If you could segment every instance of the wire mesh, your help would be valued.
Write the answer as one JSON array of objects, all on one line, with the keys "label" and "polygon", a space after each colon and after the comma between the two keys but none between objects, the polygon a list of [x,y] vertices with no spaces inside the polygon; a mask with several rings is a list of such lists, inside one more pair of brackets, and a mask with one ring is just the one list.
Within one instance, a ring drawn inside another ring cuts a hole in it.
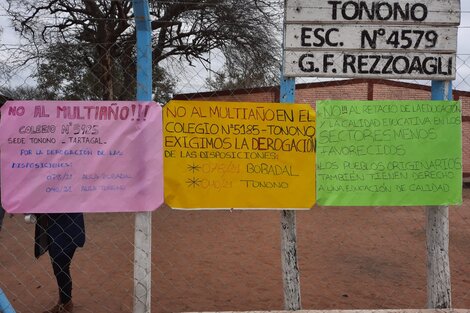
[{"label": "wire mesh", "polygon": [[[277,211],[177,211],[164,205],[152,213],[152,312],[281,310],[284,304],[280,258],[280,219]],[[426,307],[426,250],[425,209],[421,207],[315,207],[310,210],[297,212],[297,233],[302,305],[303,309],[357,309],[422,308]],[[108,43],[104,41],[95,44],[71,41],[52,46],[18,37],[9,21],[10,15],[2,12],[3,40],[0,46],[0,91],[2,99],[72,100],[127,100],[135,98],[135,39],[130,35],[120,42]],[[127,213],[85,214],[86,241],[84,247],[76,250],[71,267],[74,312],[129,312],[133,311],[134,214]],[[264,102],[279,102],[279,81],[271,75],[264,81],[243,82],[226,80],[227,46],[201,51],[199,59],[177,55],[154,62],[154,100],[164,103],[171,99]],[[47,254],[36,260],[34,253],[35,224],[26,223],[24,215],[13,215],[6,213],[1,224],[0,237],[0,287],[17,312],[41,312],[55,305],[59,297],[51,260]],[[380,100],[385,99],[430,99],[430,81],[410,80],[296,78],[296,102],[313,104],[320,99]],[[470,189],[463,188],[463,205],[450,207],[450,256],[453,308],[470,308]],[[470,172],[470,49],[465,40],[469,35],[469,26],[464,23],[459,29],[459,49],[456,59],[456,78],[453,83],[454,98],[463,101],[463,160],[464,176]],[[228,4],[237,6],[236,1],[208,1],[205,10]],[[186,49],[191,42],[179,42],[175,39],[165,50]],[[195,16],[186,14],[166,28],[168,32]],[[279,59],[273,58],[266,71],[279,71]],[[151,10],[156,16],[163,7],[152,4]],[[462,21],[468,21],[469,11],[462,10]],[[252,1],[262,7],[276,2]],[[227,21],[224,27],[241,27],[232,21]],[[43,22],[52,21],[54,16],[42,16]],[[190,6],[196,2],[187,0],[178,4]],[[157,1],[164,6],[178,1]],[[179,32],[190,32],[187,23]],[[273,22],[282,27],[278,18]],[[275,53],[280,59],[281,51]]]}]

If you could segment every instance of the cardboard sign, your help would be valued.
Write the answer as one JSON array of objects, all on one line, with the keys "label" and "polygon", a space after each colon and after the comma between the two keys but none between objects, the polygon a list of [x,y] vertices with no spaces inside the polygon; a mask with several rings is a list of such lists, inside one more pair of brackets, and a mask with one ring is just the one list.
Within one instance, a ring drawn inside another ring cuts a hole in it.
[{"label": "cardboard sign", "polygon": [[0,128],[1,158],[1,184],[2,204],[9,213],[110,212],[153,211],[163,203],[161,107],[154,102],[106,101],[87,102],[83,101],[9,101],[2,107]]},{"label": "cardboard sign", "polygon": [[318,205],[339,206],[397,206],[462,204],[462,154],[461,111],[460,102],[452,101],[317,101],[317,120],[317,201]]},{"label": "cardboard sign", "polygon": [[221,102],[186,101],[172,101],[164,107],[163,121],[164,127],[164,162],[165,202],[175,208],[276,208],[311,208],[315,201],[315,113],[309,105],[292,104]]}]

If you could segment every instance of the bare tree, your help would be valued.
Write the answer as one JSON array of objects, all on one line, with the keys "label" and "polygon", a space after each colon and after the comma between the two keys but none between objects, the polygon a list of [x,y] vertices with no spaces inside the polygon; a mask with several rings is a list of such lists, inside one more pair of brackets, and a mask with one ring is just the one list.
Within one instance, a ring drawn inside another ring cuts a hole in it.
[{"label": "bare tree", "polygon": [[[190,65],[197,61],[209,65],[208,52],[216,50],[224,54],[227,69],[232,72],[238,68],[251,69],[240,73],[249,78],[252,71],[258,75],[252,75],[253,85],[262,85],[273,78],[273,69],[278,69],[280,52],[279,45],[280,14],[283,0],[151,0],[151,26],[153,33],[153,56],[155,71],[162,71],[161,62],[173,58],[182,58]],[[113,99],[132,96],[133,91],[125,88],[118,93],[119,81],[129,82],[133,80],[135,69],[135,29],[133,21],[132,4],[130,0],[115,1],[111,0],[7,0],[7,11],[19,33],[31,43],[25,57],[25,62],[37,61],[37,67],[44,70],[37,75],[52,74],[44,69],[58,59],[57,51],[72,54],[75,61],[84,66],[98,79],[102,99]]]}]

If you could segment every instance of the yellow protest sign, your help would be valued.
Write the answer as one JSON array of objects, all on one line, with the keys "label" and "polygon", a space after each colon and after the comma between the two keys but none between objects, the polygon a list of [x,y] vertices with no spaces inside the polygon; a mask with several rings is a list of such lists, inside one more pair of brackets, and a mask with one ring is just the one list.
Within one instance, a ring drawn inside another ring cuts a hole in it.
[{"label": "yellow protest sign", "polygon": [[178,101],[172,100],[164,108],[163,126],[164,130],[164,183],[166,203],[174,208],[192,209],[205,208],[243,208],[304,209],[312,207],[315,201],[315,154],[316,146],[315,111],[307,104],[292,104],[192,101]]}]

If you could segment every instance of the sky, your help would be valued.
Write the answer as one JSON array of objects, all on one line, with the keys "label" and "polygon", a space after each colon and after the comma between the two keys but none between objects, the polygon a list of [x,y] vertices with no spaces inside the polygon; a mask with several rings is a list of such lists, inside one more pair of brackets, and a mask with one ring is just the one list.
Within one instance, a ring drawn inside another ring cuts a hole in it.
[{"label": "sky", "polygon": [[457,54],[466,54],[470,55],[470,39],[469,41],[470,35],[470,0],[461,0],[461,23],[459,28],[458,47]]},{"label": "sky", "polygon": [[[458,30],[457,51],[458,61],[457,78],[454,84],[458,89],[470,91],[470,0],[461,0],[461,23]],[[0,36],[0,64],[8,61],[9,56],[1,52],[6,46],[18,45],[20,42],[16,33],[9,23],[8,17],[1,7],[4,4],[0,4],[0,25],[3,29],[3,32]],[[179,73],[178,80],[182,82],[182,86],[179,92],[194,92],[201,91],[204,87],[204,79],[199,74],[205,69],[201,66],[189,69],[187,73]],[[12,85],[17,85],[25,82],[24,75],[19,75],[9,82]],[[5,83],[0,80],[0,86]],[[217,63],[213,65],[217,68]],[[183,87],[187,84],[187,88]]]}]

